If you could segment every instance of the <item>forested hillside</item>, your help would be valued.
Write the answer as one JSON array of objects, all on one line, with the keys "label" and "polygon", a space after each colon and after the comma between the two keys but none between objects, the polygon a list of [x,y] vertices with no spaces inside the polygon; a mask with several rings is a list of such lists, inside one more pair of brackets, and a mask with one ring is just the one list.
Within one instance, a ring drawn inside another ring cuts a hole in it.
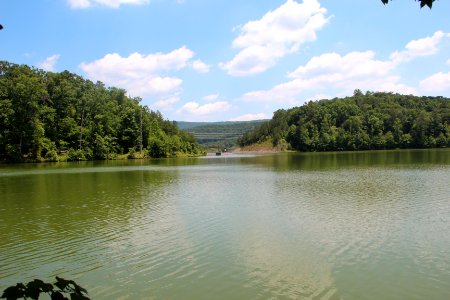
[{"label": "forested hillside", "polygon": [[357,89],[352,97],[338,98],[307,103],[303,106],[275,112],[272,120],[261,125],[253,131],[246,134],[239,140],[240,145],[244,146],[269,140],[276,146],[302,151],[355,150],[376,149],[450,147],[450,99],[441,97],[422,97],[376,92],[368,92],[364,94]]},{"label": "forested hillside", "polygon": [[264,121],[260,120],[256,120],[254,121],[240,121],[218,122],[177,122],[180,128],[194,135],[201,146],[211,147],[224,147],[229,148],[237,145],[238,139],[248,132],[254,129]]},{"label": "forested hillside", "polygon": [[121,154],[127,154],[131,157],[142,156],[143,153],[152,157],[164,157],[180,155],[198,155],[202,151],[193,136],[178,129],[176,124],[164,119],[161,114],[139,104],[141,99],[128,97],[125,90],[113,87],[106,87],[100,82],[94,83],[68,71],[59,73],[47,72],[24,65],[18,65],[2,61],[0,65],[0,158],[7,161],[38,160],[73,160],[112,159]]}]

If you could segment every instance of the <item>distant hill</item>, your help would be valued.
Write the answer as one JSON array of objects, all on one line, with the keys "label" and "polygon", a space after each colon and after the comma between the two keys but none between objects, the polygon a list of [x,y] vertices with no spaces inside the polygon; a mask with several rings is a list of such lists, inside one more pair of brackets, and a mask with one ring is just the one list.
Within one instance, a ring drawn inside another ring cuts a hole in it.
[{"label": "distant hill", "polygon": [[200,144],[206,147],[214,147],[218,146],[225,147],[231,147],[236,145],[238,139],[248,132],[253,130],[261,124],[269,120],[254,120],[256,121],[222,122],[191,122],[177,121],[178,128],[194,135],[198,142]]},{"label": "distant hill", "polygon": [[303,151],[367,150],[378,149],[450,147],[450,98],[404,95],[380,92],[368,92],[364,94],[359,90],[355,90],[353,97],[338,98],[309,102],[301,106],[285,110],[277,110],[270,121],[262,124],[238,140],[241,147],[271,141],[274,147]]}]

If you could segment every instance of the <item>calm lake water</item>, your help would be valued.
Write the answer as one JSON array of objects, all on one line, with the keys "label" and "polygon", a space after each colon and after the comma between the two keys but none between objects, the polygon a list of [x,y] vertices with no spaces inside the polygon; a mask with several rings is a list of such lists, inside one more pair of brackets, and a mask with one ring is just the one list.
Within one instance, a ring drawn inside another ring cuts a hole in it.
[{"label": "calm lake water", "polygon": [[13,165],[0,165],[0,292],[9,285],[37,278],[52,281],[55,275],[74,280],[89,290],[92,299],[427,299],[450,299],[450,149],[426,150],[293,154],[283,154],[259,156],[234,156],[153,160]]}]

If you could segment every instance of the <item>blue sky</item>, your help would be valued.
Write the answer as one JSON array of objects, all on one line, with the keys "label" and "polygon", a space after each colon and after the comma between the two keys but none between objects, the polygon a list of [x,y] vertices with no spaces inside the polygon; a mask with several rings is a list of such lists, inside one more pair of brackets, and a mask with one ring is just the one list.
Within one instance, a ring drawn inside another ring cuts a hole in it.
[{"label": "blue sky", "polygon": [[450,96],[450,1],[436,1],[432,10],[420,7],[414,0],[396,0],[385,6],[378,0],[286,0],[282,1],[250,0],[243,1],[203,0],[1,0],[0,5],[0,23],[5,27],[0,33],[0,59],[57,72],[68,70],[94,81],[103,81],[106,85],[125,88],[132,97],[142,97],[141,103],[161,112],[169,120],[210,121],[243,120],[270,118],[275,110],[301,105],[307,101],[351,95],[355,89],[375,91],[389,91],[407,94]]}]

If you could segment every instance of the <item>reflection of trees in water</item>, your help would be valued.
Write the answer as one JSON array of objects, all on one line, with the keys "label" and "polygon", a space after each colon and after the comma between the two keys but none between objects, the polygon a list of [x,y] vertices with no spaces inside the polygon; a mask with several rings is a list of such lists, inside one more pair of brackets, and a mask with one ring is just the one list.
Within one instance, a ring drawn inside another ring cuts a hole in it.
[{"label": "reflection of trees in water", "polygon": [[[176,180],[178,172],[146,169],[142,166],[118,168],[112,167],[110,161],[98,167],[87,167],[79,168],[74,164],[67,164],[67,168],[60,169],[24,171],[25,174],[2,178],[2,186],[2,203],[3,207],[0,240],[0,259],[2,263],[4,284],[14,281],[38,277],[65,276],[77,279],[77,276],[88,278],[97,283],[96,289],[101,287],[103,283],[112,279],[108,272],[124,261],[123,257],[133,246],[129,240],[135,238],[134,232],[143,226],[164,216],[167,186]],[[109,282],[108,286],[115,286],[119,282]],[[116,250],[122,250],[121,258]]]},{"label": "reflection of trees in water", "polygon": [[277,171],[310,170],[313,171],[324,170],[322,171],[347,168],[374,167],[380,166],[381,167],[409,166],[422,165],[450,165],[450,149],[445,148],[443,149],[396,150],[358,151],[326,152],[306,153],[282,153],[275,155],[267,155],[241,158],[239,163],[250,164],[254,164],[266,168],[273,168]]}]

